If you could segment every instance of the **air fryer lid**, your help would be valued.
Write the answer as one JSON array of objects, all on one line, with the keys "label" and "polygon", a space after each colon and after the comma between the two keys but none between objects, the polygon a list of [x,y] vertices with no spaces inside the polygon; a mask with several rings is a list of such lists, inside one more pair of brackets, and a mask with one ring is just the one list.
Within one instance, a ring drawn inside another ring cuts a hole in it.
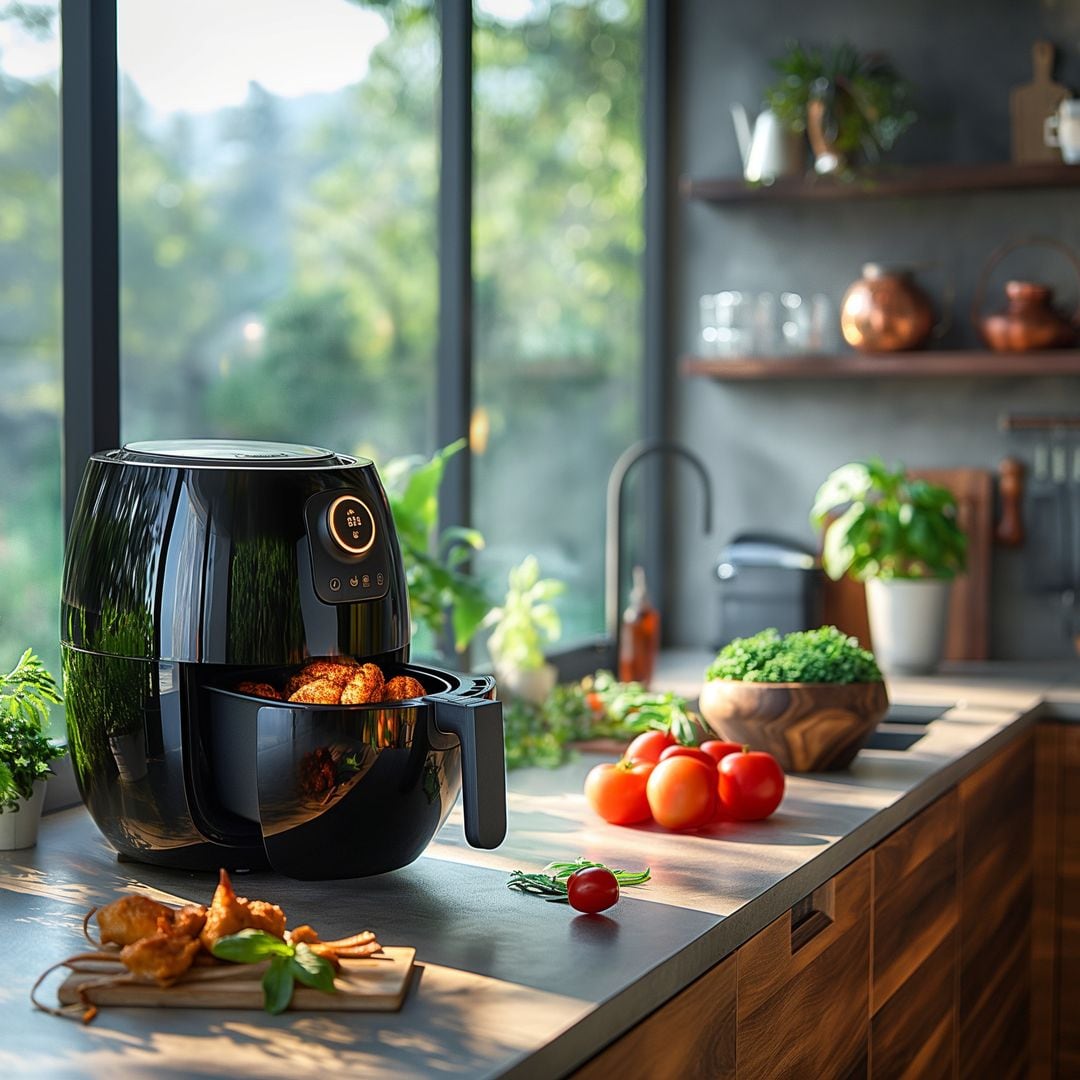
[{"label": "air fryer lid", "polygon": [[337,454],[324,448],[286,443],[211,439],[181,439],[132,442],[106,456],[114,462],[181,467],[226,467],[231,466],[285,468],[316,468],[356,463],[356,459]]},{"label": "air fryer lid", "polygon": [[816,561],[814,553],[804,545],[776,535],[761,533],[746,533],[737,535],[721,550],[716,568],[717,577],[723,581],[733,577],[743,568],[765,568],[809,571],[815,569]]}]

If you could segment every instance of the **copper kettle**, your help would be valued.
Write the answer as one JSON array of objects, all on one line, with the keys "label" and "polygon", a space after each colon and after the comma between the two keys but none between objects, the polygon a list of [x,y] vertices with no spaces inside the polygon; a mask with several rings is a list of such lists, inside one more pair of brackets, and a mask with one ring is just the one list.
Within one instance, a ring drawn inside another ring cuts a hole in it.
[{"label": "copper kettle", "polygon": [[1005,311],[983,316],[982,312],[986,285],[990,274],[1005,256],[1024,246],[1046,246],[1062,252],[1069,260],[1080,280],[1080,261],[1071,249],[1057,240],[1047,237],[1031,237],[1002,246],[992,253],[985,266],[976,289],[972,307],[972,318],[976,328],[989,348],[995,351],[1022,352],[1067,347],[1076,341],[1080,308],[1069,318],[1052,307],[1052,289],[1043,283],[1013,280],[1008,281],[1004,287],[1008,303]]},{"label": "copper kettle", "polygon": [[924,345],[932,334],[944,332],[944,325],[935,328],[933,306],[928,295],[916,282],[911,271],[906,269],[886,269],[874,262],[863,266],[862,278],[849,287],[842,300],[840,316],[843,338],[854,348],[867,353],[893,352],[916,349]]}]

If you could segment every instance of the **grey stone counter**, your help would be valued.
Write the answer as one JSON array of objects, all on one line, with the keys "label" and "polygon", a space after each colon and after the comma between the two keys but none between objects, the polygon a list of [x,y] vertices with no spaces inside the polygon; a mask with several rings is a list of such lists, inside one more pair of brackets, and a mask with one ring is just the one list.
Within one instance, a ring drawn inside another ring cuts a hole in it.
[{"label": "grey stone counter", "polygon": [[[371,1077],[454,1076],[550,1077],[566,1073],[602,1048],[1040,719],[1080,720],[1080,665],[1042,669],[989,666],[957,669],[940,678],[899,681],[890,687],[894,701],[951,706],[907,751],[865,750],[843,774],[790,777],[785,802],[770,821],[677,836],[651,826],[619,829],[592,816],[581,793],[584,774],[600,757],[585,756],[553,771],[525,770],[510,775],[510,835],[497,852],[476,852],[463,844],[459,809],[415,865],[381,878],[311,883],[252,874],[238,880],[242,892],[279,901],[294,923],[309,921],[331,935],[371,927],[386,945],[415,945],[420,968],[399,1014],[284,1014],[110,1008],[86,1028],[31,1010],[26,993],[39,970],[82,947],[79,925],[84,910],[132,888],[171,900],[208,900],[214,884],[210,876],[118,863],[81,807],[47,816],[37,849],[0,854],[0,925],[5,930],[0,991],[0,1070],[5,1076],[154,1077],[318,1076],[344,1072]],[[628,893],[608,915],[586,917],[505,888],[507,871],[580,855],[629,868],[652,867],[654,881]],[[704,653],[666,657],[664,680],[696,694]]]}]

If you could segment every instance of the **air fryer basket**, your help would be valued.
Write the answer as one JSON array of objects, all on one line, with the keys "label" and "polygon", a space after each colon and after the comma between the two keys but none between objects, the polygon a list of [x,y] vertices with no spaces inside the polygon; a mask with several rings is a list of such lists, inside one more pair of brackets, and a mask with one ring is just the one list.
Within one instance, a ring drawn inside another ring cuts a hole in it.
[{"label": "air fryer basket", "polygon": [[400,702],[353,705],[319,705],[268,700],[230,689],[245,680],[282,684],[290,670],[264,668],[230,674],[227,684],[205,687],[207,724],[204,729],[217,799],[227,810],[257,824],[272,867],[297,878],[355,877],[381,873],[412,863],[446,819],[462,786],[466,837],[474,847],[496,848],[505,835],[506,821],[501,705],[493,700],[494,684],[490,678],[465,676],[411,664],[382,663],[387,678],[400,674],[416,677],[428,692],[426,697]]}]

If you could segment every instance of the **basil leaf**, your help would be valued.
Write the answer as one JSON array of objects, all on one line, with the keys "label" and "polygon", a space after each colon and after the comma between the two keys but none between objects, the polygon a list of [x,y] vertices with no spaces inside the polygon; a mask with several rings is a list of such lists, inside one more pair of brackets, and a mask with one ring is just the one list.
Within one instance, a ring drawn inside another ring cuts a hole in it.
[{"label": "basil leaf", "polygon": [[332,962],[314,953],[306,943],[296,945],[295,954],[290,961],[291,970],[296,979],[303,984],[326,993],[337,992],[334,983],[335,974]]},{"label": "basil leaf", "polygon": [[264,1010],[273,1015],[279,1014],[287,1009],[292,999],[294,986],[294,980],[291,957],[276,955],[272,959],[262,982],[264,993]]},{"label": "basil leaf", "polygon": [[229,961],[240,963],[254,963],[271,956],[291,957],[293,948],[281,939],[262,930],[246,929],[235,934],[220,938],[213,946],[211,951],[215,957]]}]

